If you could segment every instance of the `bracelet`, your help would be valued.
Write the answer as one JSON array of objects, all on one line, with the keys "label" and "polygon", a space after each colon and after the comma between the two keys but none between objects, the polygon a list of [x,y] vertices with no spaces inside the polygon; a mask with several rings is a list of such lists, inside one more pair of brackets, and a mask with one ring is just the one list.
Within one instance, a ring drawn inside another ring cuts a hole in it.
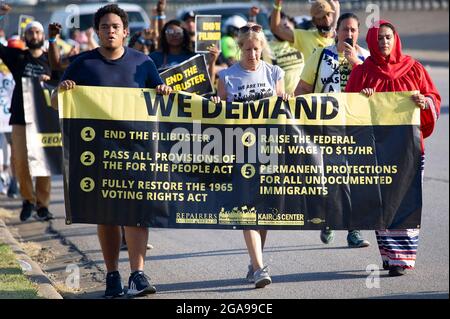
[{"label": "bracelet", "polygon": [[274,9],[278,11],[281,11],[282,7],[280,3],[280,5],[276,5],[274,2],[273,7]]},{"label": "bracelet", "polygon": [[50,43],[52,43],[56,42],[57,39],[55,38],[49,38],[48,41]]},{"label": "bracelet", "polygon": [[166,15],[159,15],[157,16],[152,16],[152,19],[157,20],[162,20],[166,19]]}]

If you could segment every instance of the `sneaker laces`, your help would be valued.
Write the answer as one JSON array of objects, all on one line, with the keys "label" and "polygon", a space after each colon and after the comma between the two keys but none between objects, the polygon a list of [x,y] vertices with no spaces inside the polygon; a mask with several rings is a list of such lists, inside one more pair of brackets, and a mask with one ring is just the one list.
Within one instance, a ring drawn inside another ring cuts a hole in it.
[{"label": "sneaker laces", "polygon": [[268,276],[269,274],[269,270],[270,270],[268,265],[267,265],[262,268],[256,271],[260,274],[263,274]]},{"label": "sneaker laces", "polygon": [[140,274],[150,283],[151,279],[149,276],[144,273]]},{"label": "sneaker laces", "polygon": [[350,232],[351,237],[352,237],[358,241],[362,241],[362,236],[360,231],[358,230],[354,230]]},{"label": "sneaker laces", "polygon": [[142,271],[139,271],[132,276],[132,280],[133,282],[136,278],[139,282],[139,283],[148,284],[146,283],[150,284],[151,278],[148,276]]}]

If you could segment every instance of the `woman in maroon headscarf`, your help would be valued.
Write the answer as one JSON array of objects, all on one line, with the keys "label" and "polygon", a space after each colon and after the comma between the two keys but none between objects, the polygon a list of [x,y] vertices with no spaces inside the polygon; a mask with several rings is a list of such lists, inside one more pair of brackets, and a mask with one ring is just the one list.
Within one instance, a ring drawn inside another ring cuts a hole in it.
[{"label": "woman in maroon headscarf", "polygon": [[[411,98],[420,109],[422,141],[422,154],[423,152],[423,138],[428,137],[432,133],[439,115],[441,98],[429,75],[423,66],[412,58],[402,54],[400,38],[393,25],[387,21],[381,20],[368,30],[366,39],[371,56],[362,64],[353,69],[346,87],[346,92],[360,92],[370,97],[374,92],[420,91]],[[407,269],[414,269],[417,250],[419,229],[404,229],[402,230],[382,230],[376,231],[377,239],[383,263],[383,268],[389,271],[389,276],[397,276],[404,275]]]}]

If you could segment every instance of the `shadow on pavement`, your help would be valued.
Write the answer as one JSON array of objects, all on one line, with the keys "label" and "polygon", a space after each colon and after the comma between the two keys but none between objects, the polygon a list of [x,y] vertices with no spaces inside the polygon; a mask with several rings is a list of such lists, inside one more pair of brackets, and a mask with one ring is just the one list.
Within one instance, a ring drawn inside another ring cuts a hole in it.
[{"label": "shadow on pavement", "polygon": [[424,292],[419,292],[411,294],[397,294],[385,295],[377,297],[369,297],[369,299],[449,299],[449,294],[448,292],[440,291],[422,291]]},{"label": "shadow on pavement", "polygon": [[[242,278],[238,278],[234,279],[227,279],[203,281],[199,281],[156,285],[159,293],[177,293],[181,291],[186,292],[192,291],[199,292],[218,292],[222,293],[227,292],[254,290],[253,284],[247,282]],[[317,272],[296,274],[276,275],[271,276],[273,284],[303,282],[318,281],[322,281],[354,279],[360,279],[367,278],[367,273],[363,270],[348,270],[350,271],[324,272]],[[234,288],[226,288],[232,286]]]}]

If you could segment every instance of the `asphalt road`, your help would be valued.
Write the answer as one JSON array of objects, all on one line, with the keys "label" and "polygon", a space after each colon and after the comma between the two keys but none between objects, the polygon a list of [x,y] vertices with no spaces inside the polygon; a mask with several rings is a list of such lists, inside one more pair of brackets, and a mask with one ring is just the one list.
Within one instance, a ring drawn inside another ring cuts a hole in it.
[{"label": "asphalt road", "polygon": [[[443,100],[441,116],[434,134],[426,142],[426,162],[423,195],[422,229],[420,235],[416,269],[405,276],[390,278],[385,271],[375,272],[370,271],[382,265],[373,231],[363,231],[364,236],[373,244],[368,248],[352,249],[346,248],[346,231],[338,232],[334,243],[330,245],[321,244],[318,231],[270,231],[264,255],[265,261],[270,267],[273,284],[263,289],[255,289],[244,280],[249,260],[241,231],[150,229],[150,242],[154,247],[147,255],[145,270],[157,287],[158,293],[145,298],[220,299],[262,298],[266,299],[351,298],[449,298],[449,292],[449,144],[449,93],[448,80],[449,72],[448,68],[430,68],[429,70],[442,95]],[[53,185],[51,210],[59,217],[50,224],[67,242],[72,244],[89,260],[103,269],[103,261],[94,226],[80,224],[65,226],[64,217],[62,182],[59,178]],[[126,252],[120,252],[120,270],[126,286],[129,273],[128,257]],[[98,283],[96,287],[78,298],[98,298],[103,294],[102,285]],[[59,271],[64,272],[65,268],[60,266]]]}]

